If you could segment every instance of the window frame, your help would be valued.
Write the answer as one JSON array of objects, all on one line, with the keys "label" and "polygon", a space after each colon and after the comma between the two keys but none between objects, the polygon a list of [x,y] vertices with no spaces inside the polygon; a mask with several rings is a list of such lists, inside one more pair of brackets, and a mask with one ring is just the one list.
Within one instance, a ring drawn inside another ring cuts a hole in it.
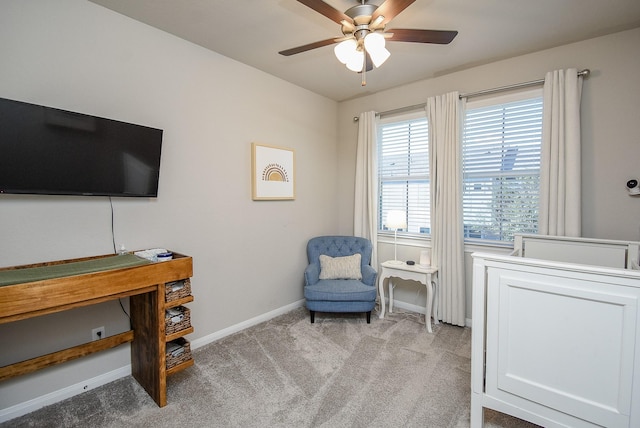
[{"label": "window frame", "polygon": [[430,239],[431,235],[430,231],[431,227],[430,186],[431,179],[429,171],[430,167],[428,134],[429,130],[428,120],[426,111],[422,110],[415,110],[415,111],[382,117],[378,120],[377,129],[377,158],[378,168],[376,172],[378,188],[378,212],[376,213],[378,221],[378,236],[394,236],[396,231],[390,230],[384,230],[384,208],[382,205],[382,184],[385,178],[382,174],[382,158],[381,154],[382,148],[382,129],[385,125],[420,120],[425,120],[427,129],[427,137],[426,146],[427,160],[426,164],[427,172],[426,177],[418,178],[409,181],[422,182],[426,181],[426,185],[429,190],[429,196],[427,200],[426,212],[423,210],[429,221],[429,231],[425,233],[423,232],[411,232],[399,229],[396,236],[408,239]]},{"label": "window frame", "polygon": [[[464,166],[465,158],[464,154],[466,138],[467,111],[485,107],[497,106],[530,99],[543,99],[543,88],[528,89],[495,95],[484,96],[474,100],[469,100],[465,102],[461,138],[461,165],[463,181],[462,199],[461,203],[463,212],[463,224],[466,216],[465,205],[464,206],[466,187],[468,181]],[[514,241],[500,239],[472,238],[466,236],[466,224],[463,228],[463,234],[465,245],[492,246],[512,246]],[[540,116],[540,148],[542,145],[542,122],[544,115],[543,109]],[[538,186],[537,190],[539,198],[540,190],[540,167],[537,168]],[[537,224],[538,220],[536,217],[536,232],[528,231],[525,233],[537,233]],[[540,150],[540,154],[538,160],[540,163],[542,154]],[[541,108],[544,109],[544,104]]]}]

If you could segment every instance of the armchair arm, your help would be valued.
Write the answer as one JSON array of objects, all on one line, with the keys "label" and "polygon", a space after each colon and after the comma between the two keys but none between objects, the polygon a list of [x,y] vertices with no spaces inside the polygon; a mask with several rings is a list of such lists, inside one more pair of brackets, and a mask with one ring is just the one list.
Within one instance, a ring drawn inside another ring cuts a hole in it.
[{"label": "armchair arm", "polygon": [[310,263],[307,267],[304,272],[305,286],[310,285],[316,284],[319,280],[320,268],[319,264],[315,263]]},{"label": "armchair arm", "polygon": [[362,282],[368,285],[375,286],[376,284],[377,273],[373,267],[369,265],[365,265],[362,270]]}]

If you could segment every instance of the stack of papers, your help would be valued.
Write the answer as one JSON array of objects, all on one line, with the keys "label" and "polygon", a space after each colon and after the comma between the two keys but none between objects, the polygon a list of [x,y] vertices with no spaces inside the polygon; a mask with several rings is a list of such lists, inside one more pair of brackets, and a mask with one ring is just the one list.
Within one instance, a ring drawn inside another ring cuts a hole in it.
[{"label": "stack of papers", "polygon": [[169,252],[165,249],[160,248],[156,248],[154,249],[150,249],[138,251],[134,252],[135,255],[155,262],[157,261],[157,255],[160,254]]}]

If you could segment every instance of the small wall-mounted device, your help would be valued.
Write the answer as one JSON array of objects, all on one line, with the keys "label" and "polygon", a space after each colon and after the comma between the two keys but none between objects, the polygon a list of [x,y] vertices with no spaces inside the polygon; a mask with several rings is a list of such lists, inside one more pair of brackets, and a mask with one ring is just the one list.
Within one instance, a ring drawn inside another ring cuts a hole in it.
[{"label": "small wall-mounted device", "polygon": [[637,179],[632,179],[627,181],[626,186],[628,191],[630,195],[640,195],[640,185]]}]

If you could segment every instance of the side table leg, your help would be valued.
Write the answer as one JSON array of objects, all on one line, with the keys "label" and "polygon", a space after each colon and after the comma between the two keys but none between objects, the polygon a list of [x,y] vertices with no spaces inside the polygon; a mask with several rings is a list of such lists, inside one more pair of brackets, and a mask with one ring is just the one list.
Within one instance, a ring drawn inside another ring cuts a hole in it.
[{"label": "side table leg", "polygon": [[383,319],[385,314],[385,307],[386,305],[384,293],[384,276],[380,274],[378,287],[379,287],[380,306],[380,310],[379,319]]},{"label": "side table leg", "polygon": [[433,308],[433,316],[434,324],[437,325],[439,324],[438,310],[439,292],[439,288],[437,280],[432,282],[432,286],[434,291]]},{"label": "side table leg", "polygon": [[434,301],[433,296],[433,288],[431,282],[431,275],[428,275],[427,280],[425,286],[426,286],[427,294],[426,310],[425,317],[425,322],[428,333],[433,333],[431,325],[431,317],[433,302]]},{"label": "side table leg", "polygon": [[394,287],[393,281],[390,277],[388,282],[389,296],[389,313],[392,313],[393,311],[393,290],[395,286]]}]

